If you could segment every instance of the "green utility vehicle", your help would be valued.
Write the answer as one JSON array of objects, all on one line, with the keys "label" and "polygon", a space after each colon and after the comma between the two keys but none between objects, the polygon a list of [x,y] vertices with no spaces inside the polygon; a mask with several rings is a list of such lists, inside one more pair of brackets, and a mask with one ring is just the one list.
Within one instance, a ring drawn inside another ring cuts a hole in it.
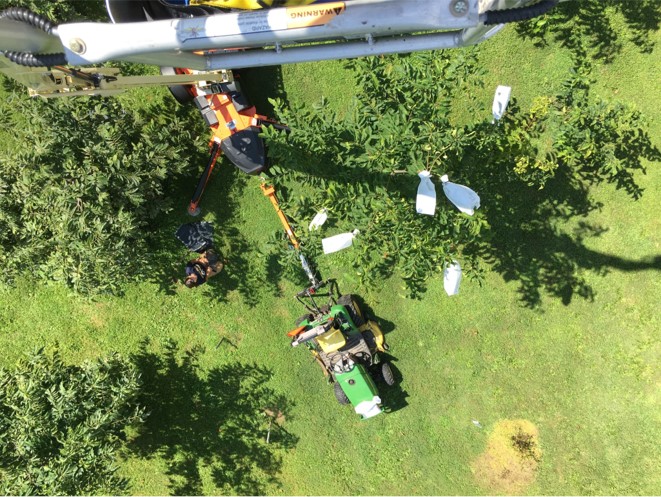
[{"label": "green utility vehicle", "polygon": [[[374,379],[382,380],[388,385],[393,385],[395,381],[390,364],[379,355],[388,349],[382,331],[376,322],[364,315],[355,299],[352,295],[341,295],[335,280],[329,280],[299,292],[296,297],[309,311],[297,320],[297,328],[288,333],[292,340],[292,347],[305,344],[322,368],[330,383],[334,385],[335,396],[340,404],[351,404],[363,420],[377,415],[382,412],[381,399]],[[330,302],[319,307],[314,296],[321,297],[328,297]],[[328,294],[318,294],[318,289],[328,286]]]}]

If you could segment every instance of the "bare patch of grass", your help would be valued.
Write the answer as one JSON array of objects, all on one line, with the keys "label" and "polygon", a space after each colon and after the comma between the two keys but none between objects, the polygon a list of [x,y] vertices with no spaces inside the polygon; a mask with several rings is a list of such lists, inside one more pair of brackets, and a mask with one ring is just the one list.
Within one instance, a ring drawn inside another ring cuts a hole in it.
[{"label": "bare patch of grass", "polygon": [[472,469],[478,484],[490,492],[509,494],[519,494],[525,491],[535,480],[538,465],[541,459],[541,453],[538,430],[532,423],[526,420],[504,420],[497,423],[489,437],[486,449],[472,464]]}]

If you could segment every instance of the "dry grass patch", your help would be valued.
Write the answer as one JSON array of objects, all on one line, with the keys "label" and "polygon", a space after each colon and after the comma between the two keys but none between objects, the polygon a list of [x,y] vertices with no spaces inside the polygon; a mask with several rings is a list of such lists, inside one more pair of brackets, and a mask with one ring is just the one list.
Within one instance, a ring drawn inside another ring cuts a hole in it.
[{"label": "dry grass patch", "polygon": [[532,423],[526,420],[504,420],[497,423],[489,437],[486,449],[472,464],[472,470],[479,485],[493,493],[516,494],[522,493],[534,482],[538,465],[541,459],[541,453],[538,430]]}]

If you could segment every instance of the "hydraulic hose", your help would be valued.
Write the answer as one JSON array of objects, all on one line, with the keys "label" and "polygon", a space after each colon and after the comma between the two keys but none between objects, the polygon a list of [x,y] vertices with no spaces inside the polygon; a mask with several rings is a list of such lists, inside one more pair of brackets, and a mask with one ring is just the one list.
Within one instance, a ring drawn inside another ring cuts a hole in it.
[{"label": "hydraulic hose", "polygon": [[484,12],[482,21],[484,25],[502,24],[527,20],[540,16],[546,13],[556,6],[559,0],[544,0],[534,5],[519,8],[490,11]]},{"label": "hydraulic hose", "polygon": [[[9,51],[3,51],[2,54],[14,63],[25,66],[36,67],[47,67],[55,65],[66,65],[67,61],[64,53],[42,54],[35,54],[27,52]],[[25,8],[17,7],[13,7],[0,12],[0,19],[4,18],[24,23],[39,29],[50,35],[54,35],[56,25],[47,19]]]}]

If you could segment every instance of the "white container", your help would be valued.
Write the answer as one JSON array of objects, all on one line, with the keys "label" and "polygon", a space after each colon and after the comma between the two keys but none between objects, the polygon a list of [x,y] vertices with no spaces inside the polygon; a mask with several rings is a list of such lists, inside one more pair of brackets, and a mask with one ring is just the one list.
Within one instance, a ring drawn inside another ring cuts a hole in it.
[{"label": "white container", "polygon": [[368,419],[373,417],[381,413],[382,409],[380,408],[381,400],[379,396],[373,396],[373,399],[369,401],[363,401],[354,407],[356,413],[360,415],[364,419]]},{"label": "white container", "polygon": [[444,270],[444,288],[447,294],[450,296],[458,294],[461,280],[462,276],[462,272],[461,267],[458,261],[454,260],[453,259],[453,263],[447,266]]},{"label": "white container", "polygon": [[501,119],[504,114],[510,100],[511,92],[511,87],[499,85],[496,90],[492,106],[493,119],[492,124],[496,121]]},{"label": "white container", "polygon": [[416,212],[420,214],[431,215],[432,217],[435,213],[436,203],[436,192],[435,187],[431,180],[431,173],[428,171],[421,171],[418,175],[420,178],[420,183],[418,187],[416,199]]},{"label": "white container", "polygon": [[474,214],[474,210],[480,207],[480,199],[477,193],[468,187],[450,182],[447,175],[443,175],[441,178],[443,185],[443,189],[446,196],[459,210],[471,216]]},{"label": "white container", "polygon": [[309,225],[309,231],[315,230],[322,226],[326,221],[328,217],[327,212],[328,212],[326,208],[323,208],[317,213]]},{"label": "white container", "polygon": [[357,229],[352,232],[348,232],[339,234],[334,236],[322,239],[322,244],[324,253],[328,254],[350,247],[352,244],[354,237],[360,233]]}]

